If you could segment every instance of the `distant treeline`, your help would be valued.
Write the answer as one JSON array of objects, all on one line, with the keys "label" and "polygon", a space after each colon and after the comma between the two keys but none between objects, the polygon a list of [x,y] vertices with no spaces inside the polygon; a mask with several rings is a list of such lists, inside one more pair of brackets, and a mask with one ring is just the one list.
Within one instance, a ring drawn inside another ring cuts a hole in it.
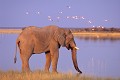
[{"label": "distant treeline", "polygon": [[120,32],[120,28],[110,28],[98,27],[94,27],[92,28],[70,28],[72,32]]},{"label": "distant treeline", "polygon": [[[106,28],[101,26],[97,27],[87,28],[65,28],[67,29],[71,29],[72,32],[120,32],[120,28],[112,28],[114,27],[110,28]],[[24,27],[0,27],[0,29],[22,29]]]}]

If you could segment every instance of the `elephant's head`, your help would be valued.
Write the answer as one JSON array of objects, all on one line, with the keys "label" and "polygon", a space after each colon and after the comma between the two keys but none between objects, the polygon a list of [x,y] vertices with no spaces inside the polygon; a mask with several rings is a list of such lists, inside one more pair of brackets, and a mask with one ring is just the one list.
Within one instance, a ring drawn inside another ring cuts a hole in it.
[{"label": "elephant's head", "polygon": [[77,49],[80,49],[76,47],[76,42],[75,44],[74,38],[71,31],[70,30],[66,30],[65,32],[66,38],[65,44],[67,49],[69,50],[70,48],[72,53],[72,58],[75,69],[80,73],[82,73],[78,67],[77,58],[77,54],[76,56],[77,52],[76,54]]},{"label": "elephant's head", "polygon": [[77,49],[80,49],[76,47],[76,43],[75,43],[73,34],[72,33],[69,29],[63,29],[63,28],[59,30],[59,34],[58,41],[61,46],[62,44],[62,46],[67,48],[68,50],[71,49],[72,54],[72,58],[75,69],[80,73],[82,73],[78,67],[77,58],[76,54],[78,53],[76,53]]}]

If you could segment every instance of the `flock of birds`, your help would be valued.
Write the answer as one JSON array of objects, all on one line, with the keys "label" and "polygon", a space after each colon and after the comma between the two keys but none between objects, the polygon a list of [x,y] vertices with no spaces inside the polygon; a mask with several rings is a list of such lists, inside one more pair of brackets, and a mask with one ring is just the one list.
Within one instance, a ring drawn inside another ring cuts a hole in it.
[{"label": "flock of birds", "polygon": [[[60,16],[55,16],[51,15],[53,16],[50,15],[46,16],[48,18],[46,19],[52,22],[60,22],[60,20],[65,19],[78,20],[85,20],[86,24],[89,24],[93,26],[91,27],[95,27],[97,26],[93,25],[95,21],[90,20],[86,17],[84,16],[77,16],[79,15],[71,16],[62,16],[64,15]],[[58,13],[58,15],[64,14],[64,11],[60,11],[56,13]],[[38,15],[40,15],[42,13],[38,11],[39,12],[34,12]],[[111,21],[107,19],[101,21],[107,22]],[[67,9],[71,9],[71,6],[67,6],[66,5]],[[29,15],[31,13],[29,12],[25,12],[26,15]],[[100,26],[99,24],[98,28]]]}]

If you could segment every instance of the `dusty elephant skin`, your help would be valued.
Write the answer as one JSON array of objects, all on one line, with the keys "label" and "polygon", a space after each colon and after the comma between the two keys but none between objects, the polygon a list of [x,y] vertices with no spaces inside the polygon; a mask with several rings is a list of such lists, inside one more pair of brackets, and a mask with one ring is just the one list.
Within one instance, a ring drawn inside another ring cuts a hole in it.
[{"label": "dusty elephant skin", "polygon": [[16,64],[16,60],[17,46],[18,46],[20,51],[20,55],[22,63],[22,71],[30,71],[29,63],[29,59],[32,55],[33,54],[39,54],[45,52],[46,58],[45,71],[48,72],[49,72],[50,65],[52,65],[52,72],[58,73],[57,72],[57,66],[59,55],[59,49],[62,45],[62,47],[66,47],[68,50],[71,49],[73,63],[76,70],[80,73],[82,73],[78,67],[76,55],[76,50],[79,48],[77,48],[75,43],[74,38],[70,30],[51,25],[52,26],[48,26],[40,28],[33,26],[25,27],[27,28],[22,29],[22,31],[16,41],[16,51],[14,61]]}]

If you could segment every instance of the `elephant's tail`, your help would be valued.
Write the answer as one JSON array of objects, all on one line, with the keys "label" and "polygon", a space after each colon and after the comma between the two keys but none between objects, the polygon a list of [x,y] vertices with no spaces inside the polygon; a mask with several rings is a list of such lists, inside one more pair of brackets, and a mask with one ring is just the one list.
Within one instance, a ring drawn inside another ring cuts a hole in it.
[{"label": "elephant's tail", "polygon": [[17,59],[16,55],[17,53],[17,46],[19,45],[20,41],[18,39],[16,42],[16,48],[14,56],[14,63],[16,63]]}]

